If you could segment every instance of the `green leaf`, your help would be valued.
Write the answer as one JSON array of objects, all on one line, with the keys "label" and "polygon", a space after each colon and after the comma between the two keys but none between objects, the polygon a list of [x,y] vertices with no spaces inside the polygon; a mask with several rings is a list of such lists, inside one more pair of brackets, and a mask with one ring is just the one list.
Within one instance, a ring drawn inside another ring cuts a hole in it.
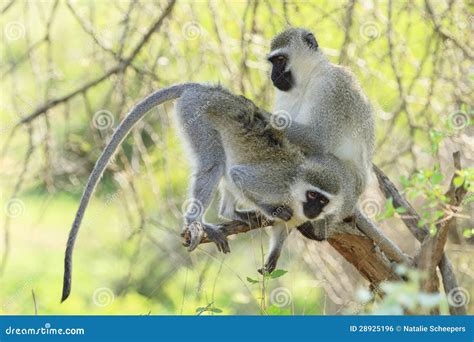
[{"label": "green leaf", "polygon": [[444,211],[440,210],[436,210],[438,211],[435,211],[433,215],[434,217],[434,219],[435,221],[443,217],[444,215]]},{"label": "green leaf", "polygon": [[401,176],[400,179],[400,181],[404,188],[405,186],[405,188],[408,187],[410,184],[410,182],[406,176]]},{"label": "green leaf", "polygon": [[398,207],[397,209],[396,207],[396,212],[400,214],[406,213],[407,211],[407,209],[403,207]]},{"label": "green leaf", "polygon": [[440,184],[443,179],[443,175],[440,173],[439,172],[435,172],[432,176],[431,179],[431,183],[435,185],[438,184]]},{"label": "green leaf", "polygon": [[454,178],[453,183],[456,187],[460,187],[464,182],[464,178],[460,176],[458,176]]},{"label": "green leaf", "polygon": [[259,281],[251,278],[249,277],[246,278],[249,283],[254,284],[259,283]]},{"label": "green leaf", "polygon": [[278,278],[282,276],[288,272],[288,271],[281,269],[276,269],[278,270],[274,270],[270,275],[271,278],[273,279]]},{"label": "green leaf", "polygon": [[215,308],[209,308],[208,311],[216,313],[222,313],[223,311],[221,309],[217,308],[213,307]]}]

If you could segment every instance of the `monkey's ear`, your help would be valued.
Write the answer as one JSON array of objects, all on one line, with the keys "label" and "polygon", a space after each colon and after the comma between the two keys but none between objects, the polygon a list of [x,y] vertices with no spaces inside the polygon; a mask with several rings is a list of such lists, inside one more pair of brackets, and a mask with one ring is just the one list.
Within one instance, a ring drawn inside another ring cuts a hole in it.
[{"label": "monkey's ear", "polygon": [[311,33],[307,33],[303,38],[304,42],[312,49],[316,50],[318,47],[319,46],[313,34]]}]

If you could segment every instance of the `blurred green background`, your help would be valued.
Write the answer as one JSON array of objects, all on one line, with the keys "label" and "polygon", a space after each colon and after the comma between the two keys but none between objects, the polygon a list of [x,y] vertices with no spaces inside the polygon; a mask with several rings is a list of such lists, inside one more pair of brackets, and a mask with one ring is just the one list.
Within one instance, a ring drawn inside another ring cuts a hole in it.
[{"label": "blurred green background", "polygon": [[[108,168],[89,207],[76,245],[72,296],[60,305],[65,242],[88,175],[114,128],[133,104],[152,91],[175,83],[191,81],[219,83],[271,111],[274,93],[266,59],[271,38],[289,25],[305,27],[313,31],[322,49],[333,62],[348,66],[356,74],[377,111],[377,147],[374,161],[407,193],[428,224],[434,224],[443,201],[436,194],[447,185],[453,172],[451,153],[460,149],[468,178],[474,157],[472,119],[473,45],[474,13],[467,1],[226,1],[58,1],[2,1],[0,7],[1,46],[0,53],[0,154],[1,210],[0,251],[2,273],[0,277],[0,314],[139,314],[321,314],[402,313],[408,305],[431,305],[420,299],[416,280],[393,289],[388,301],[363,305],[367,285],[357,271],[326,243],[314,243],[292,233],[279,265],[286,273],[274,279],[263,279],[257,274],[267,249],[268,235],[262,230],[236,236],[230,239],[232,253],[222,256],[209,244],[189,254],[180,239],[182,205],[186,198],[188,163],[172,124],[173,104],[153,110],[125,141],[113,164]],[[472,196],[470,192],[458,218],[458,224],[446,247],[465,295],[474,298]],[[417,244],[372,184],[360,204],[407,253],[413,254]],[[474,313],[474,305],[468,300],[468,312]],[[207,218],[216,219],[213,208]]]}]

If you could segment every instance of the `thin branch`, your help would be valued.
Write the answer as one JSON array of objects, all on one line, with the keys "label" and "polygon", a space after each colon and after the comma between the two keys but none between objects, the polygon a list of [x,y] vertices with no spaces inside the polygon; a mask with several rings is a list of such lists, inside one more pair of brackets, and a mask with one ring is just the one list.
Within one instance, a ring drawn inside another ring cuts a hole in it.
[{"label": "thin branch", "polygon": [[43,114],[52,108],[60,104],[68,101],[74,97],[101,83],[112,75],[125,71],[147,42],[155,31],[161,26],[164,20],[171,12],[176,0],[171,0],[159,18],[154,23],[134,49],[130,56],[117,64],[117,65],[108,70],[105,74],[87,83],[68,94],[50,100],[40,106],[30,114],[23,118],[17,125],[20,125],[31,121]]},{"label": "thin branch", "polygon": [[[448,192],[444,195],[449,199],[449,208],[451,209],[437,225],[437,230],[435,234],[428,234],[423,241],[417,258],[418,267],[421,269],[426,270],[428,274],[428,278],[425,282],[424,286],[429,287],[436,270],[436,265],[440,264],[444,251],[444,247],[446,243],[449,231],[455,221],[455,213],[458,211],[467,190],[464,186],[457,187],[454,185],[455,173],[452,178]],[[460,171],[461,167],[460,155],[459,151],[453,154],[455,169]]]},{"label": "thin branch", "polygon": [[34,314],[37,315],[38,315],[38,309],[35,293],[33,289],[30,291],[32,292],[32,296],[34,307]]},{"label": "thin branch", "polygon": [[452,41],[454,45],[458,47],[470,60],[474,59],[474,53],[467,47],[462,44],[447,31],[443,28],[437,19],[432,6],[428,0],[425,0],[425,4],[428,14],[429,14],[434,26],[434,29],[443,40],[448,40]]},{"label": "thin branch", "polygon": [[358,209],[356,212],[356,219],[357,227],[366,235],[374,241],[377,245],[387,256],[391,260],[398,263],[402,263],[408,265],[412,265],[413,263],[412,258],[406,254],[392,241],[383,233],[377,225],[367,218],[365,214]]},{"label": "thin branch", "polygon": [[[384,194],[386,198],[392,198],[394,207],[396,208],[403,207],[407,211],[401,217],[401,218],[405,225],[415,237],[418,241],[422,242],[429,233],[429,228],[425,225],[419,227],[418,222],[422,219],[411,205],[399,192],[391,180],[375,165],[372,166],[378,179],[379,187]],[[453,267],[448,257],[444,253],[439,266],[442,277],[444,289],[447,295],[453,290],[459,287],[454,271]],[[450,305],[450,313],[453,315],[466,315],[466,306],[454,306]]]}]

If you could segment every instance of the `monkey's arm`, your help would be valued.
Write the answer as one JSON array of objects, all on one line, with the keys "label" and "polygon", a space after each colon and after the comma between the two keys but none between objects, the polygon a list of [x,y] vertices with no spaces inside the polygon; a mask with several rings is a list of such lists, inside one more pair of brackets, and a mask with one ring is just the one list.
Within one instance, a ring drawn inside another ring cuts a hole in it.
[{"label": "monkey's arm", "polygon": [[320,130],[317,129],[316,125],[308,125],[292,121],[284,131],[287,139],[292,143],[296,145],[302,149],[305,153],[316,154],[323,153],[327,153],[323,148],[326,137],[321,134]]}]

